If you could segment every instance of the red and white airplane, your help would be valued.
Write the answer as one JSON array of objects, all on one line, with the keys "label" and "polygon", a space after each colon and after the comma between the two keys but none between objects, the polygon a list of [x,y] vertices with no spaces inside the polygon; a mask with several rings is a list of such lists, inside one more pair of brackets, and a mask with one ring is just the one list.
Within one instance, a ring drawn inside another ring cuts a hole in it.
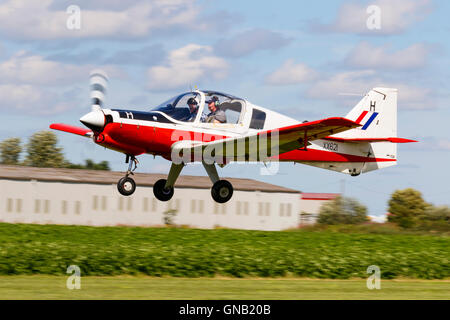
[{"label": "red and white airplane", "polygon": [[[169,201],[174,193],[174,185],[183,167],[190,162],[201,161],[213,184],[211,191],[213,199],[222,204],[232,197],[233,187],[227,180],[220,180],[216,168],[216,164],[222,167],[231,161],[276,161],[300,163],[357,176],[363,173],[395,165],[397,161],[397,143],[417,142],[397,137],[397,90],[389,88],[374,88],[344,117],[334,117],[308,122],[302,122],[256,105],[244,99],[220,92],[200,90],[179,94],[149,111],[139,111],[102,108],[108,79],[103,72],[97,71],[91,74],[92,111],[79,119],[88,129],[62,124],[51,124],[50,128],[91,138],[96,144],[125,154],[129,167],[124,177],[118,181],[118,190],[122,195],[129,196],[136,190],[136,184],[130,176],[136,168],[136,157],[143,154],[159,155],[172,162],[168,178],[157,181],[153,187],[154,196],[162,201]],[[214,116],[204,121],[208,113],[226,115],[226,122],[212,121]],[[189,100],[197,105],[192,114],[187,104]]]}]

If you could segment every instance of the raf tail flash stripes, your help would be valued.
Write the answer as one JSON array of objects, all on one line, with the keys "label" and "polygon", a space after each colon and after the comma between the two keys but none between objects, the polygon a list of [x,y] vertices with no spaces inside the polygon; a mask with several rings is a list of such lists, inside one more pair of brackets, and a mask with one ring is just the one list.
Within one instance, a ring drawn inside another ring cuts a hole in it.
[{"label": "raf tail flash stripes", "polygon": [[[374,112],[373,112],[365,123],[361,129],[362,130],[366,130],[371,124],[377,116],[380,113]],[[370,112],[366,111],[363,111],[359,117],[357,118],[356,123],[360,124],[367,115]]]}]

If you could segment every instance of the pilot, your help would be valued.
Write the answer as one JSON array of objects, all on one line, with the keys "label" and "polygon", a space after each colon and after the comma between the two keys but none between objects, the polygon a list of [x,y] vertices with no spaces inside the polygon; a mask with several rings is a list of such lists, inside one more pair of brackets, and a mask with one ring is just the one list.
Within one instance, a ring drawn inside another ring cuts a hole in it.
[{"label": "pilot", "polygon": [[190,114],[189,115],[185,121],[191,122],[195,121],[196,115],[197,117],[198,109],[199,109],[197,100],[195,98],[191,97],[192,98],[189,98],[187,102],[189,109]]},{"label": "pilot", "polygon": [[226,115],[224,111],[219,109],[219,99],[215,96],[214,96],[209,100],[205,102],[208,104],[209,111],[211,112],[207,115],[206,122],[213,123],[226,123]]}]

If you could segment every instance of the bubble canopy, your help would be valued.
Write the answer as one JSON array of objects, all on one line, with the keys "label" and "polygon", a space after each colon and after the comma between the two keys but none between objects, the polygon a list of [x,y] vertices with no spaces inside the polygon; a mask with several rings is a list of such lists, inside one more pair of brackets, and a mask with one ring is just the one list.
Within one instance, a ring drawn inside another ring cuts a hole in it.
[{"label": "bubble canopy", "polygon": [[189,99],[193,98],[197,102],[198,108],[194,111],[197,112],[203,110],[203,101],[208,100],[213,96],[217,97],[220,103],[221,103],[237,99],[243,100],[232,95],[227,94],[215,91],[196,91],[190,92],[183,93],[171,98],[152,109],[150,111],[154,112],[157,111],[163,113],[168,116],[176,120],[181,121],[188,121],[192,118],[192,114],[187,103]]}]

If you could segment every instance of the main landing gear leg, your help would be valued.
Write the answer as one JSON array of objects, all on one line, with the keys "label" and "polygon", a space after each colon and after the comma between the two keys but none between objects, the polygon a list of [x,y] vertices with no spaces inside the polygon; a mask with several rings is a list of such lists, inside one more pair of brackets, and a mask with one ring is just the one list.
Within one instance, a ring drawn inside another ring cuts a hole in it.
[{"label": "main landing gear leg", "polygon": [[156,182],[153,187],[153,192],[156,198],[161,201],[169,201],[173,197],[174,191],[174,185],[181,171],[185,164],[176,164],[172,163],[167,180],[165,179],[161,179]]},{"label": "main landing gear leg", "polygon": [[[128,175],[134,175],[134,171],[137,169],[138,160],[133,156],[126,155],[126,163],[129,163],[129,166],[127,172],[124,177],[119,180],[117,184],[118,191],[123,195],[125,196],[129,196],[133,194],[136,189],[136,185],[135,181]],[[133,169],[133,165],[134,163],[134,167]],[[131,157],[131,162],[130,160]]]},{"label": "main landing gear leg", "polygon": [[203,161],[203,165],[207,173],[213,184],[211,191],[212,198],[219,203],[224,203],[230,200],[233,194],[233,188],[231,183],[226,180],[220,180],[216,168],[214,164],[207,164]]}]

